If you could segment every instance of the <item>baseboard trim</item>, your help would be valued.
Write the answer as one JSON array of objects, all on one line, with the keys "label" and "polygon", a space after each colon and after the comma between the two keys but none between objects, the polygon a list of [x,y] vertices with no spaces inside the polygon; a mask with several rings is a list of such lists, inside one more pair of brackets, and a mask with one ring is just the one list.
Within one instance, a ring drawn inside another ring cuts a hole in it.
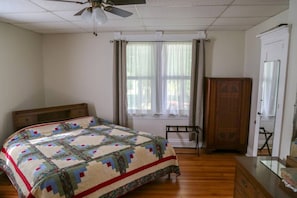
[{"label": "baseboard trim", "polygon": [[[187,138],[169,138],[168,141],[173,147],[182,148],[196,148],[196,141],[189,141],[189,139]],[[202,145],[202,142],[199,142],[199,147],[203,146]]]}]

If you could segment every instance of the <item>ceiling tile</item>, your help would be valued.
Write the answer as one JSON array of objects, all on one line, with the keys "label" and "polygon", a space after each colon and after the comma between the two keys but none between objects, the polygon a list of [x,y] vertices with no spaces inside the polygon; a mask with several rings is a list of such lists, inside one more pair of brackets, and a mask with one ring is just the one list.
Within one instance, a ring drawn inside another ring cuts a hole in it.
[{"label": "ceiling tile", "polygon": [[75,11],[76,12],[72,11],[56,11],[54,12],[53,13],[53,14],[68,21],[82,21],[82,17],[80,16],[75,16],[73,15],[77,12]]},{"label": "ceiling tile", "polygon": [[42,23],[32,23],[20,24],[16,24],[16,25],[29,28],[32,27],[34,27],[40,29],[59,29],[72,28],[76,29],[74,28],[78,28],[80,27],[72,23],[64,22],[44,22]]},{"label": "ceiling tile", "polygon": [[262,17],[269,16],[269,17],[281,12],[287,9],[287,6],[282,6],[284,5],[279,6],[273,5],[268,5],[264,6],[263,5],[259,6],[231,6],[223,13],[221,17]]},{"label": "ceiling tile", "polygon": [[185,30],[189,31],[193,31],[206,30],[206,28],[209,26],[202,26],[196,25],[198,26],[191,26],[193,25],[189,26],[188,25],[182,26],[173,26],[167,25],[164,25],[160,26],[148,26],[147,25],[146,30],[151,31],[161,30],[162,31],[185,31]]},{"label": "ceiling tile", "polygon": [[170,17],[177,18],[183,18],[192,17],[190,18],[199,17],[206,17],[210,18],[214,17],[218,17],[226,7],[224,6],[209,6],[189,7],[147,7],[141,6],[143,7],[138,7],[138,10],[142,18],[162,18],[160,17],[166,18],[172,18]]},{"label": "ceiling tile", "polygon": [[233,4],[234,5],[289,5],[289,0],[235,0]]},{"label": "ceiling tile", "polygon": [[137,27],[133,28],[129,27],[101,27],[103,28],[98,28],[98,32],[106,32],[110,31],[117,32],[134,32],[136,31],[143,32],[147,30],[143,27]]},{"label": "ceiling tile", "polygon": [[163,19],[165,18],[160,18],[158,19],[143,19],[143,24],[147,26],[161,26],[165,24],[166,25],[176,26],[180,25],[183,26],[200,25],[207,26],[211,24],[215,19],[216,18],[186,18],[169,18]]},{"label": "ceiling tile", "polygon": [[157,0],[147,0],[147,5],[152,6],[171,6],[169,7],[182,6],[182,7],[189,6],[206,5],[228,5],[234,1],[232,0],[188,0],[184,1],[180,0],[161,0],[163,1]]},{"label": "ceiling tile", "polygon": [[5,14],[0,13],[0,18],[9,23],[30,23],[43,22],[47,22],[62,21],[62,19],[50,13],[45,12],[43,13],[31,13],[7,14],[3,13]]},{"label": "ceiling tile", "polygon": [[43,12],[44,10],[38,6],[34,4],[27,0],[0,0],[0,13],[18,13],[35,12]]},{"label": "ceiling tile", "polygon": [[228,26],[233,25],[233,26],[240,25],[253,25],[258,24],[267,19],[269,18],[267,17],[252,17],[250,18],[219,18],[211,25],[224,25]]},{"label": "ceiling tile", "polygon": [[208,30],[215,31],[238,31],[236,30],[240,31],[244,31],[251,28],[252,27],[254,26],[245,25],[231,26],[219,26],[215,25],[217,26],[212,26],[208,27]]},{"label": "ceiling tile", "polygon": [[[126,27],[131,29],[139,27],[143,27],[142,22],[141,20],[110,20],[106,23],[102,25],[97,25],[98,29],[114,28],[115,29]],[[82,21],[73,23],[80,27],[84,29],[92,28],[92,29],[94,28],[94,24],[93,23],[89,23]]]},{"label": "ceiling tile", "polygon": [[78,11],[88,6],[88,4],[83,4],[83,5],[75,3],[61,2],[57,1],[41,0],[29,0],[33,2],[42,8],[47,9],[45,10],[58,11],[69,11],[71,10],[76,11],[76,10]]},{"label": "ceiling tile", "polygon": [[107,23],[102,25],[102,27],[112,27],[110,26],[119,27],[133,27],[142,26],[143,24],[141,20],[135,19],[128,20],[122,19],[124,20],[108,20]]},{"label": "ceiling tile", "polygon": [[48,22],[46,23],[36,23],[20,24],[16,24],[17,26],[22,27],[26,29],[34,29],[38,32],[45,33],[53,33],[72,32],[83,32],[84,30],[80,27],[73,23],[61,22]]},{"label": "ceiling tile", "polygon": [[[116,6],[133,13],[131,17],[123,18],[107,12],[108,22],[104,25],[99,27],[100,31],[154,31],[158,30],[171,31],[212,30],[244,30],[257,24],[289,8],[289,0],[147,0],[147,4]],[[63,33],[88,31],[93,32],[93,24],[85,22],[78,16],[73,15],[90,4],[88,3],[82,5],[74,3],[45,0],[0,0],[0,22],[4,22],[42,33]],[[87,0],[78,0],[82,2]]]}]

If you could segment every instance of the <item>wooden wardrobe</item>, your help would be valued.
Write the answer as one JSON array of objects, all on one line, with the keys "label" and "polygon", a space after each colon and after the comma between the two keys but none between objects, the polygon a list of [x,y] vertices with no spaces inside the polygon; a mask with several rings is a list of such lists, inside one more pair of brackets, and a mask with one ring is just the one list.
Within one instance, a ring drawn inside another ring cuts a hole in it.
[{"label": "wooden wardrobe", "polygon": [[246,153],[247,149],[249,125],[251,92],[252,82],[250,78],[205,78],[205,95],[204,124],[204,128],[206,148],[206,152],[210,152],[216,150],[237,150],[242,153]]}]

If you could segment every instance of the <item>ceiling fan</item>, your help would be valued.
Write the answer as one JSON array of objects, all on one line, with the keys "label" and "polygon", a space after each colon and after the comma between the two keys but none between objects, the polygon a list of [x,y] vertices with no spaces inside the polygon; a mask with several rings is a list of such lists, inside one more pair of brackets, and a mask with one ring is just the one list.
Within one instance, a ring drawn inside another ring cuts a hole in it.
[{"label": "ceiling fan", "polygon": [[[78,12],[73,15],[76,16],[82,16],[83,19],[88,20],[92,19],[95,23],[99,24],[104,24],[107,20],[107,18],[104,12],[105,11],[121,17],[128,17],[134,14],[130,12],[116,7],[114,6],[122,5],[141,4],[145,4],[147,0],[89,0],[82,2],[83,1],[65,0],[47,0],[50,1],[65,2],[69,3],[84,4],[89,4],[89,6],[84,8]],[[98,35],[95,32],[94,30],[94,35]]]}]

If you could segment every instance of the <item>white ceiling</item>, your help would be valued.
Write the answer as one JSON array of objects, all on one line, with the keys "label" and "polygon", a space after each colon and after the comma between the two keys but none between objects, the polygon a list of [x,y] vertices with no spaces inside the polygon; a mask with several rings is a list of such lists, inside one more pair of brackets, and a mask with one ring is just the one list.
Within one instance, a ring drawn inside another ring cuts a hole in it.
[{"label": "white ceiling", "polygon": [[[246,30],[287,9],[289,5],[289,0],[146,0],[146,4],[138,5],[117,6],[120,8],[130,11],[134,14],[127,18],[123,18],[107,13],[108,21],[107,23],[98,27],[98,32],[131,31],[155,31],[159,30],[168,31],[187,31],[210,30]],[[42,0],[0,0],[0,21],[8,23],[40,33],[64,33],[87,32],[93,32],[93,24],[82,20],[80,16],[72,16],[76,13],[88,5],[86,4],[82,5],[73,3],[61,2]],[[83,2],[86,0],[77,0]]]}]

